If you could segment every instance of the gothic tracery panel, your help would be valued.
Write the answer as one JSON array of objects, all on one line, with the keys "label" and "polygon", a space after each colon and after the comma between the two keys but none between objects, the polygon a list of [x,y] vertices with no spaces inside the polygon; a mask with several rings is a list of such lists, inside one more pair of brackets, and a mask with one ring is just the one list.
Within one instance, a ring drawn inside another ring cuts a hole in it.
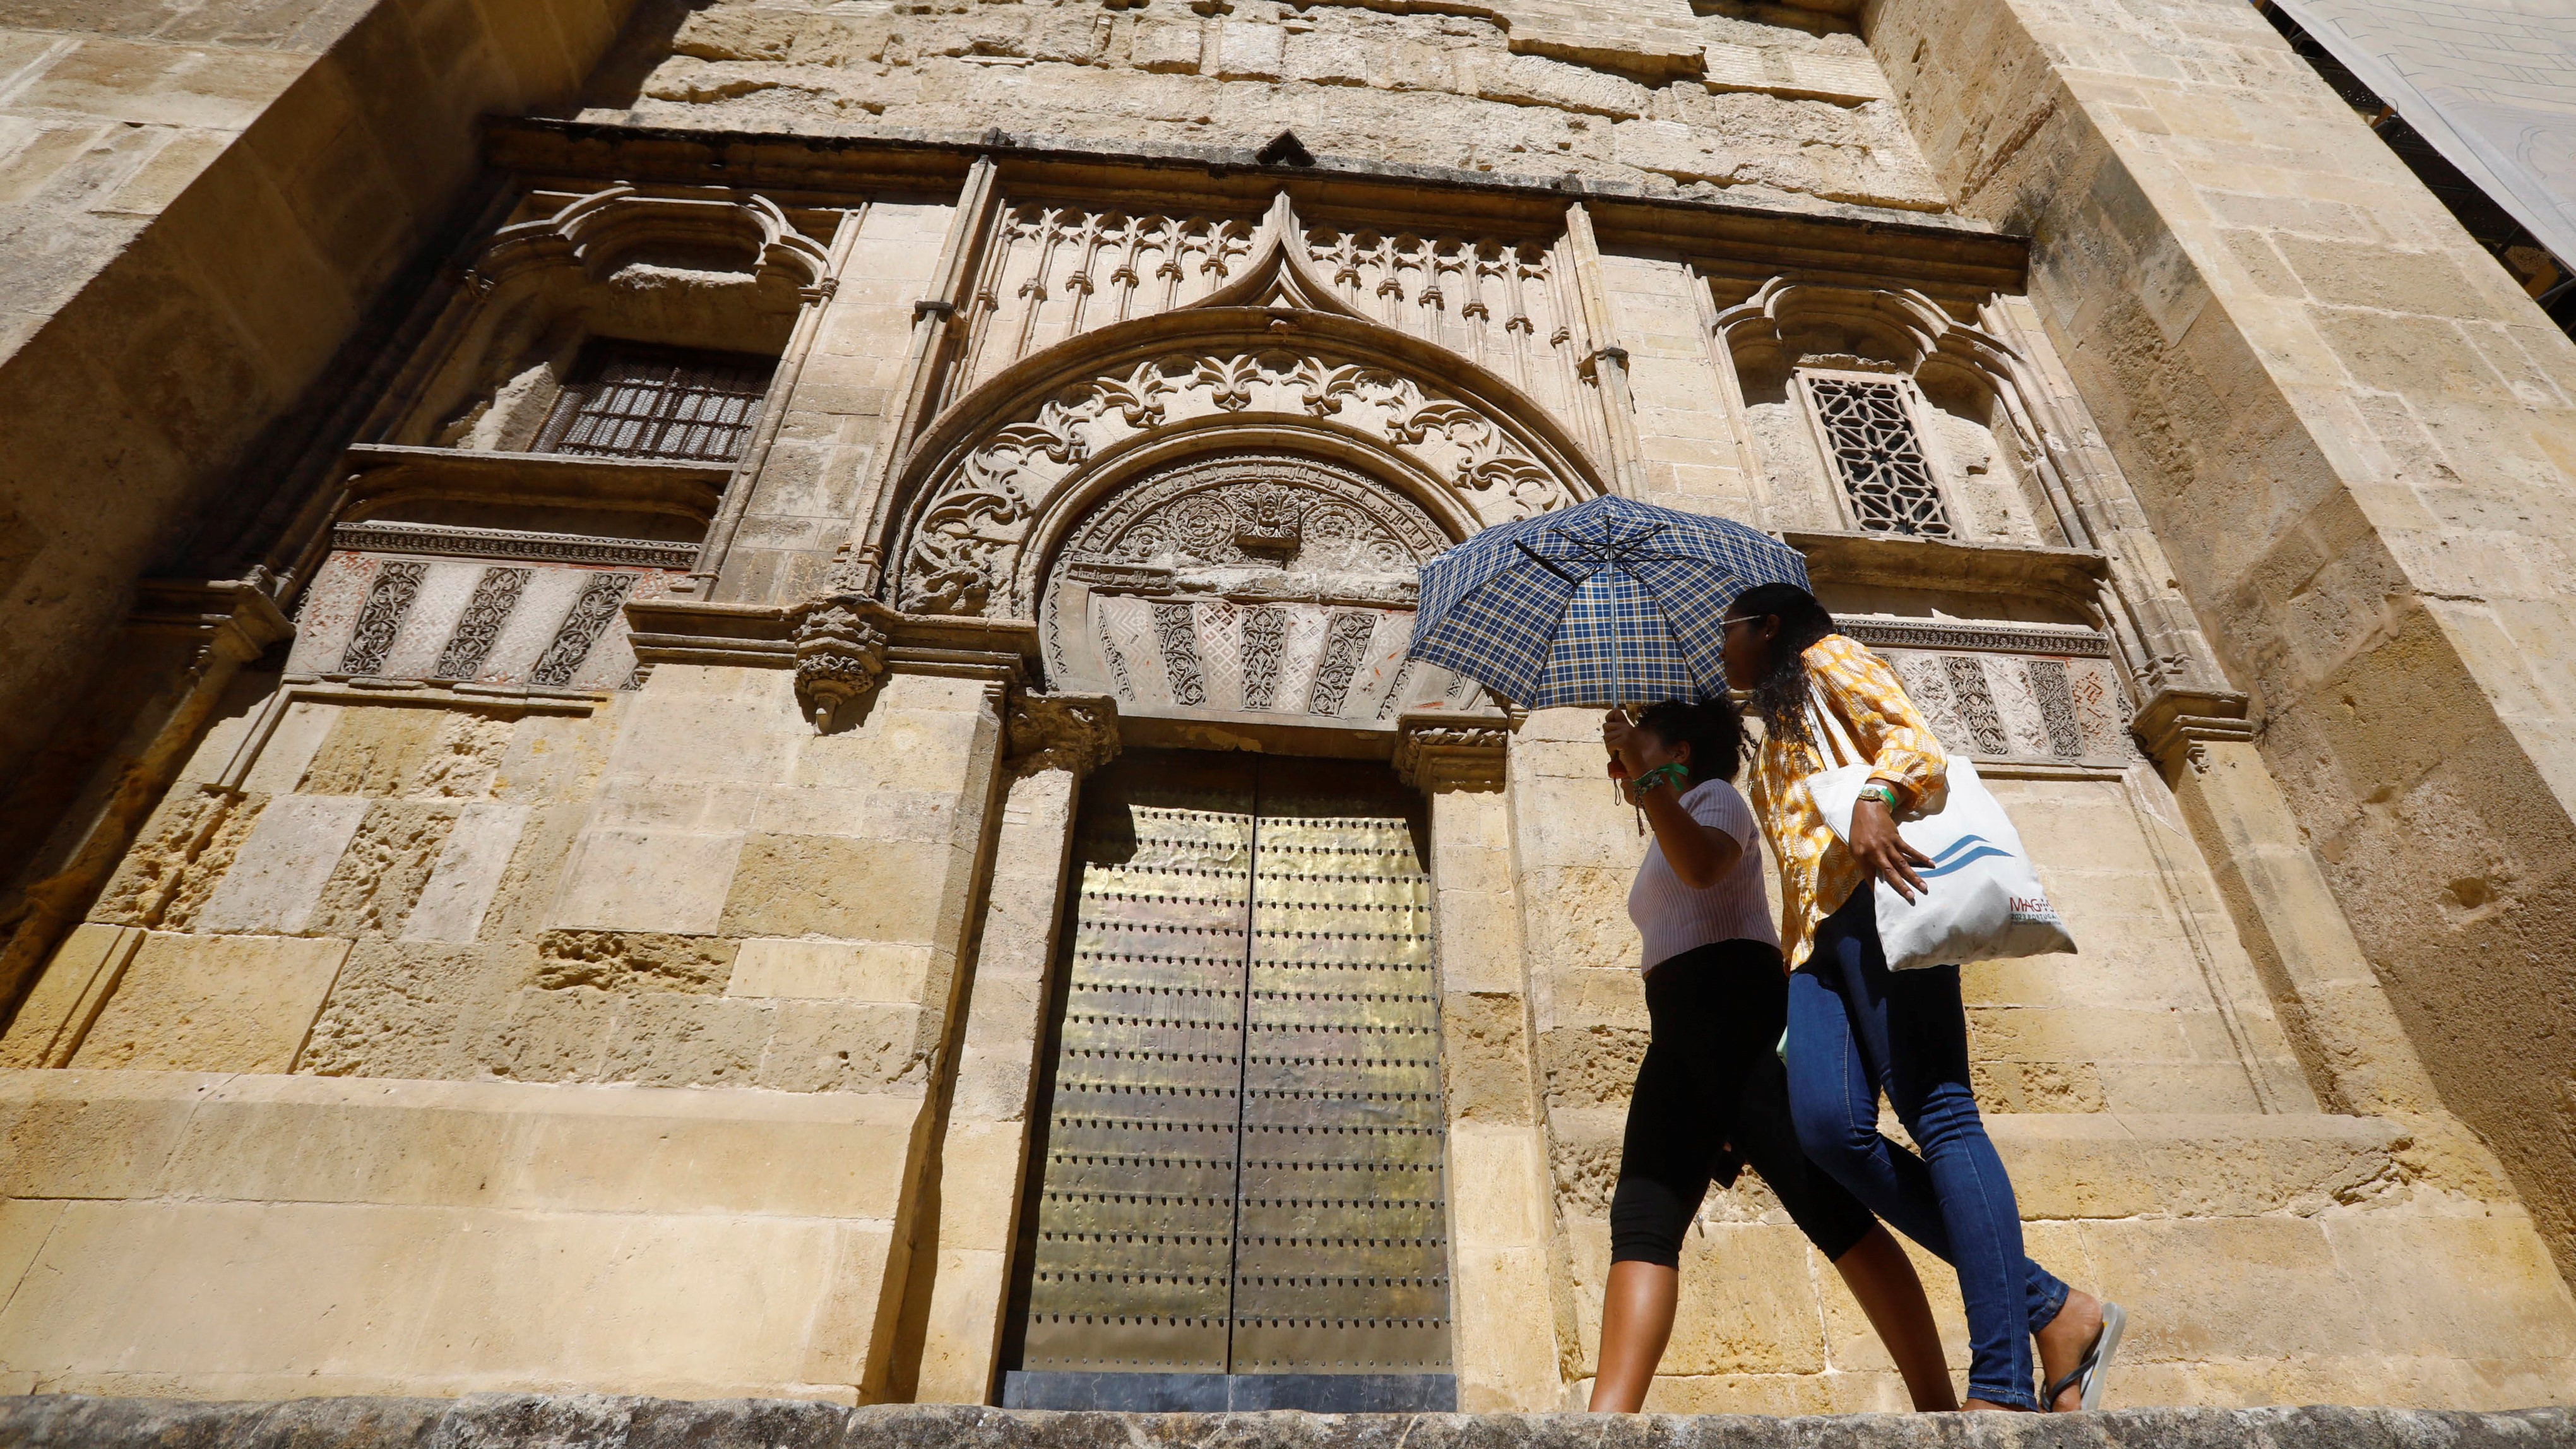
[{"label": "gothic tracery panel", "polygon": [[969,316],[968,387],[1055,343],[1096,328],[1188,305],[1223,287],[1251,254],[1261,226],[1259,217],[1094,210],[1080,205],[1027,202],[1006,207]]},{"label": "gothic tracery panel", "polygon": [[1442,346],[1502,375],[1565,418],[1581,418],[1591,411],[1577,403],[1582,394],[1562,268],[1553,245],[1532,240],[1313,225],[1301,235],[1307,261],[1360,314]]}]

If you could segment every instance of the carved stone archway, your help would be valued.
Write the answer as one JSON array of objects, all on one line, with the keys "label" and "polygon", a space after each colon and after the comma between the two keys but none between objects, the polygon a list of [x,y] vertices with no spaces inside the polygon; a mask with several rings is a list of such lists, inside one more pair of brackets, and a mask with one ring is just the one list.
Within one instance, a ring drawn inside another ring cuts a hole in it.
[{"label": "carved stone archway", "polygon": [[1011,366],[946,407],[905,461],[890,497],[901,501],[862,551],[884,549],[886,597],[906,614],[1035,616],[1045,570],[1077,516],[1163,459],[1267,449],[1343,463],[1402,492],[1451,538],[1569,504],[1603,491],[1600,472],[1555,417],[1507,380],[1467,358],[1359,314],[1286,243],[1299,233],[1282,197],[1255,256],[1235,283],[1189,307],[1103,328]]},{"label": "carved stone archway", "polygon": [[1027,615],[1036,602],[1037,566],[1044,553],[1033,527],[1059,499],[1105,483],[1120,456],[1183,430],[1199,434],[1193,446],[1211,453],[1242,447],[1254,434],[1312,433],[1314,449],[1383,456],[1393,470],[1428,481],[1439,493],[1426,501],[1467,531],[1567,505],[1582,496],[1543,449],[1491,409],[1438,384],[1335,346],[1178,352],[1125,360],[1055,390],[1026,413],[989,430],[928,484],[898,560],[895,600],[907,613]]}]

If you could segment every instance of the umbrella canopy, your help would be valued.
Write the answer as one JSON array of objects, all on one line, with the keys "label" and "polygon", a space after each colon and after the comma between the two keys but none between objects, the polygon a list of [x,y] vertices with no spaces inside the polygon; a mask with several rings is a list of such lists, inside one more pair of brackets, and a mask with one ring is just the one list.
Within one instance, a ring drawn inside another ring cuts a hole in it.
[{"label": "umbrella canopy", "polygon": [[1711,696],[1725,688],[1720,641],[1723,612],[1743,590],[1769,581],[1809,586],[1804,560],[1796,550],[1746,525],[1610,496],[1484,531],[1424,564],[1409,656],[1468,676],[1527,708]]}]

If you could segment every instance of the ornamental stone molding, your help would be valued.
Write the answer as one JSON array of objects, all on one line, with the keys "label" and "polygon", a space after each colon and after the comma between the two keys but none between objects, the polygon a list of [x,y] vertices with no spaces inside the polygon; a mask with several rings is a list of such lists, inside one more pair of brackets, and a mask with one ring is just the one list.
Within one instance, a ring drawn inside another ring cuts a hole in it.
[{"label": "ornamental stone molding", "polygon": [[1154,356],[1070,386],[1022,418],[999,426],[932,485],[902,558],[897,597],[906,612],[983,615],[997,604],[1025,611],[1025,596],[1015,590],[1032,524],[1049,500],[1092,461],[1187,424],[1288,420],[1294,427],[1329,422],[1329,432],[1378,444],[1448,490],[1478,527],[1508,522],[1570,504],[1579,496],[1492,415],[1438,387],[1347,352],[1264,350]]},{"label": "ornamental stone molding", "polygon": [[1402,782],[1429,795],[1446,791],[1495,792],[1505,788],[1510,727],[1504,719],[1485,720],[1419,712],[1400,718],[1392,764]]},{"label": "ornamental stone molding", "polygon": [[2251,741],[2258,736],[2258,723],[2251,718],[2251,700],[2243,693],[2221,690],[2163,689],[2155,693],[2140,710],[2131,727],[2149,758],[2168,771],[2186,763],[2197,771],[2206,769],[2206,744]]},{"label": "ornamental stone molding", "polygon": [[247,578],[222,580],[145,579],[128,623],[139,634],[180,639],[196,646],[187,670],[193,678],[221,666],[247,663],[296,634],[296,626],[279,607],[274,596],[274,580],[256,567]]},{"label": "ornamental stone molding", "polygon": [[1106,695],[1015,693],[1006,719],[1010,765],[1020,775],[1051,769],[1069,770],[1079,779],[1115,759],[1121,748],[1116,700]]},{"label": "ornamental stone molding", "polygon": [[788,630],[793,649],[796,697],[818,732],[832,733],[836,723],[850,717],[875,689],[886,670],[893,612],[875,601],[847,595],[828,594],[815,597],[788,614]]},{"label": "ornamental stone molding", "polygon": [[[2012,371],[2024,361],[2011,345],[1975,326],[1955,321],[1939,304],[1919,291],[1838,287],[1795,281],[1782,275],[1764,282],[1746,300],[1719,313],[1711,325],[1740,365],[1763,362],[1782,367],[1798,365],[1917,374],[1946,365],[1968,369],[1989,388],[2013,383]],[[1865,356],[1843,350],[1862,341],[1873,349]]]},{"label": "ornamental stone molding", "polygon": [[600,281],[647,247],[738,257],[742,269],[763,280],[778,278],[801,293],[825,289],[831,268],[827,249],[797,231],[776,203],[755,193],[735,199],[647,195],[631,185],[620,184],[577,198],[550,216],[506,227],[496,232],[469,272],[468,282],[476,291],[487,291],[521,273],[553,266],[574,266]]}]

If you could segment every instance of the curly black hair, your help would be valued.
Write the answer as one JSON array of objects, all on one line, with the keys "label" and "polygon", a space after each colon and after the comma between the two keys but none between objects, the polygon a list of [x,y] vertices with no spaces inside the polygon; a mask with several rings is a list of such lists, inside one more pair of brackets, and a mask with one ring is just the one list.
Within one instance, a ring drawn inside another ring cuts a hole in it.
[{"label": "curly black hair", "polygon": [[1769,583],[1747,590],[1728,608],[1730,618],[1778,618],[1780,625],[1764,675],[1751,691],[1752,710],[1763,721],[1768,737],[1806,742],[1809,687],[1802,656],[1806,649],[1838,629],[1831,615],[1810,592],[1789,583]]},{"label": "curly black hair", "polygon": [[1646,706],[1637,719],[1635,727],[1655,736],[1667,749],[1684,744],[1691,746],[1687,771],[1690,785],[1694,787],[1712,780],[1733,781],[1738,774],[1745,752],[1745,734],[1742,716],[1730,699],[1721,696],[1699,701],[1666,700]]}]

